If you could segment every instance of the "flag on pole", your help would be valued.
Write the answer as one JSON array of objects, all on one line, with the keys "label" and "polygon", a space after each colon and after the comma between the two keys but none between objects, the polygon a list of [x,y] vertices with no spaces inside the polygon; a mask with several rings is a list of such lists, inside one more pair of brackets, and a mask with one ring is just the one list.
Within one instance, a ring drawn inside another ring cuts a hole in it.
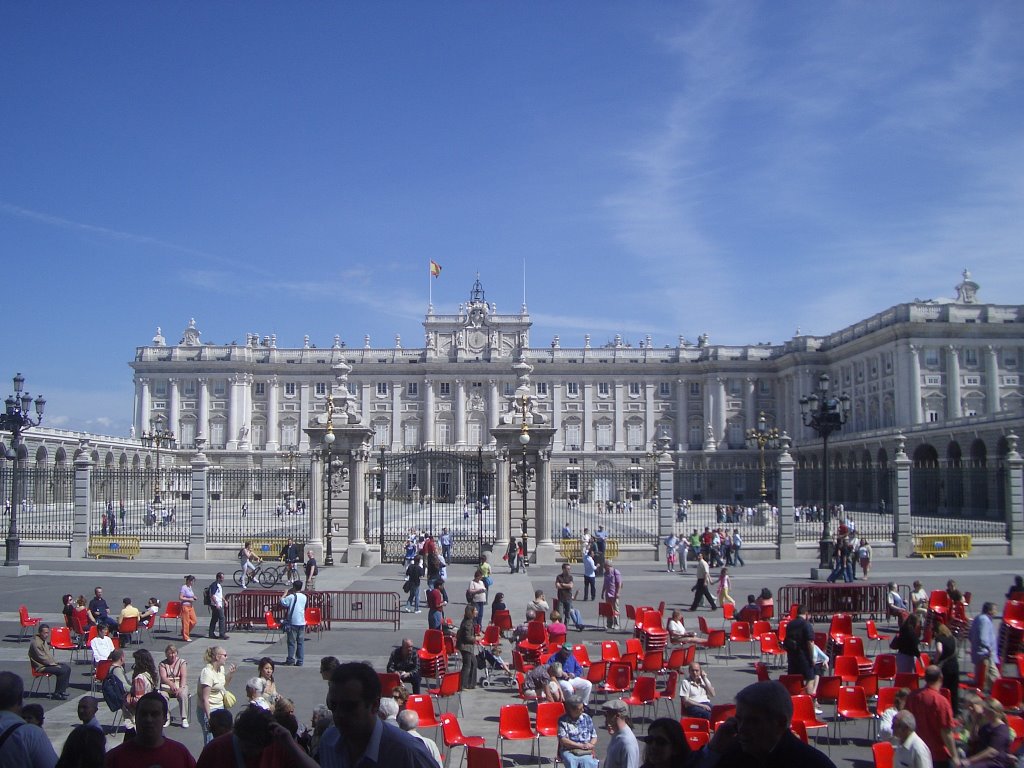
[{"label": "flag on pole", "polygon": [[441,274],[442,268],[436,261],[430,260],[429,265],[429,269],[431,277],[437,278]]}]

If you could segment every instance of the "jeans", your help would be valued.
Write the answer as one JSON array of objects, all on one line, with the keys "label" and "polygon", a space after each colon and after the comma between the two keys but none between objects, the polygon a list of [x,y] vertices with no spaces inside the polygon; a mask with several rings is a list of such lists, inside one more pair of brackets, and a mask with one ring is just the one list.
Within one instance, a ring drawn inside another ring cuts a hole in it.
[{"label": "jeans", "polygon": [[226,636],[226,623],[225,612],[223,608],[215,606],[211,606],[212,615],[210,621],[208,634],[210,639],[217,637],[223,640]]},{"label": "jeans", "polygon": [[563,621],[564,623],[569,624],[572,610],[572,602],[571,598],[567,600],[558,600],[559,603]]},{"label": "jeans", "polygon": [[304,658],[304,645],[305,625],[289,625],[287,629],[287,655],[286,664],[291,664],[293,663],[297,666],[302,666]]},{"label": "jeans", "polygon": [[480,627],[484,626],[484,617],[486,602],[475,602],[474,607],[476,612],[476,616],[475,623]]},{"label": "jeans", "polygon": [[565,750],[561,755],[561,760],[566,768],[598,768],[598,761],[593,754],[577,756]]},{"label": "jeans", "polygon": [[202,706],[197,706],[196,718],[200,726],[203,737],[203,741],[204,745],[209,743],[214,739],[209,727],[209,715],[203,710]]},{"label": "jeans", "polygon": [[478,669],[476,652],[471,651],[467,651],[460,649],[460,654],[462,658],[461,683],[463,690],[474,689],[476,686]]},{"label": "jeans", "polygon": [[745,563],[742,558],[740,552],[740,548],[734,548],[733,553],[733,557],[736,563],[740,566],[745,566]]},{"label": "jeans", "polygon": [[419,593],[420,591],[418,582],[415,584],[410,584],[410,589],[408,594],[407,607],[415,611],[419,611]]},{"label": "jeans", "polygon": [[441,629],[443,622],[443,613],[439,610],[428,611],[428,629]]},{"label": "jeans", "polygon": [[583,601],[596,599],[596,576],[584,576],[584,594]]}]

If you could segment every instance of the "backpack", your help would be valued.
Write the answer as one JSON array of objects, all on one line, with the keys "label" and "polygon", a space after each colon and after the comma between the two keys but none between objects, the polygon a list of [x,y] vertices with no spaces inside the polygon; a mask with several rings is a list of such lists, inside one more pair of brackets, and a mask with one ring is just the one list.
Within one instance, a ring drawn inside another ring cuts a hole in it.
[{"label": "backpack", "polygon": [[203,589],[203,606],[213,606],[212,602],[211,593],[216,583],[216,581]]},{"label": "backpack", "polygon": [[126,692],[122,683],[114,674],[108,673],[107,677],[103,680],[101,688],[102,696],[108,707],[113,712],[117,712],[123,708],[126,697]]}]

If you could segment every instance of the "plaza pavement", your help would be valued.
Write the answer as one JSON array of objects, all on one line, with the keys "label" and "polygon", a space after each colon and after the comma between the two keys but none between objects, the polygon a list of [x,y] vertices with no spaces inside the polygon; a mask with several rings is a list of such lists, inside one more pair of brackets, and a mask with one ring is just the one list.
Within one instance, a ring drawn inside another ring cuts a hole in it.
[{"label": "plaza pavement", "polygon": [[[118,609],[123,596],[130,595],[139,606],[150,596],[158,596],[163,604],[175,598],[185,573],[195,574],[199,588],[207,585],[218,568],[230,576],[237,564],[232,561],[62,561],[28,563],[32,569],[28,577],[0,581],[0,668],[19,673],[30,687],[26,640],[19,643],[18,607],[21,603],[53,625],[62,625],[60,597],[65,592],[90,596],[94,586],[103,586],[109,604]],[[299,722],[308,722],[313,707],[324,702],[326,686],[319,677],[319,659],[330,654],[345,660],[366,660],[382,671],[392,648],[406,635],[419,645],[426,625],[426,610],[419,615],[402,614],[402,630],[394,632],[390,625],[343,626],[306,641],[306,665],[300,668],[280,666],[286,656],[283,636],[275,643],[263,643],[266,631],[234,631],[224,644],[238,670],[230,687],[243,704],[245,679],[255,675],[257,658],[267,655],[279,663],[276,675],[280,693],[294,699]],[[963,589],[972,590],[974,611],[987,599],[1002,607],[1005,592],[1022,565],[1017,558],[875,560],[870,580],[908,583],[919,577],[928,589],[944,587],[947,578],[956,578]],[[623,602],[638,605],[666,601],[667,607],[689,607],[694,574],[666,574],[663,563],[622,563],[624,583]],[[733,595],[741,604],[747,595],[768,586],[773,592],[783,584],[804,582],[813,563],[804,559],[790,562],[762,562],[731,569]],[[499,559],[491,593],[502,591],[516,621],[522,620],[524,606],[540,588],[552,599],[557,566],[531,567],[528,573],[511,574]],[[495,687],[463,693],[463,732],[486,737],[490,746],[496,746],[497,715],[500,705],[517,702],[508,688]],[[367,569],[345,566],[322,569],[317,586],[322,589],[393,590],[401,594],[402,568],[395,563]],[[64,703],[37,696],[25,700],[41,703],[46,710],[45,729],[58,751],[71,726],[77,723],[76,699],[89,690],[92,664],[73,664],[71,699]],[[713,658],[706,668],[717,692],[716,702],[728,702],[739,689],[754,680],[753,661],[746,648],[736,648],[734,657]],[[212,644],[200,630],[208,626],[208,610],[197,604],[199,624],[189,645],[177,642],[178,632],[157,632],[144,644],[159,662],[167,642],[176,642],[189,665],[189,685],[194,693],[205,648]],[[831,744],[831,755],[837,765],[864,768],[872,763],[866,724],[854,723],[843,729],[850,742]],[[580,634],[570,629],[569,642],[587,644],[592,658],[599,657],[599,641],[610,637],[625,642],[631,631],[610,632],[597,628],[597,608],[594,602],[576,603],[589,628]],[[448,592],[454,603],[448,615],[457,623],[462,611],[461,599],[473,569],[468,565],[451,566]],[[166,735],[186,744],[196,755],[201,749],[201,733],[193,715],[190,730],[172,726]],[[507,764],[531,762],[521,742],[513,742],[506,751]],[[706,607],[701,610],[713,627],[722,626],[721,611],[710,612]],[[541,739],[542,751],[549,761],[554,752],[553,739]],[[110,723],[113,715],[101,702],[100,721]],[[696,613],[683,613],[687,626],[696,629]],[[598,755],[602,757],[608,736],[601,730]],[[582,594],[581,568],[573,569]],[[108,747],[120,742],[121,735],[108,737]],[[600,730],[603,720],[595,710],[595,722]],[[644,722],[638,723],[637,732],[646,731]],[[440,737],[431,728],[424,735]],[[57,652],[58,659],[67,660],[67,654]]]}]

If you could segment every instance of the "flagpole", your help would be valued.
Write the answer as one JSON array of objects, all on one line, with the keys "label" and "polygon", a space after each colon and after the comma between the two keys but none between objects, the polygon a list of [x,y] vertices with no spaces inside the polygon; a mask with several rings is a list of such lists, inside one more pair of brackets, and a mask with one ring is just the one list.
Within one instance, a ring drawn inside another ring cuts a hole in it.
[{"label": "flagpole", "polygon": [[432,273],[431,266],[428,261],[428,313],[432,308],[432,280],[433,276]]}]

